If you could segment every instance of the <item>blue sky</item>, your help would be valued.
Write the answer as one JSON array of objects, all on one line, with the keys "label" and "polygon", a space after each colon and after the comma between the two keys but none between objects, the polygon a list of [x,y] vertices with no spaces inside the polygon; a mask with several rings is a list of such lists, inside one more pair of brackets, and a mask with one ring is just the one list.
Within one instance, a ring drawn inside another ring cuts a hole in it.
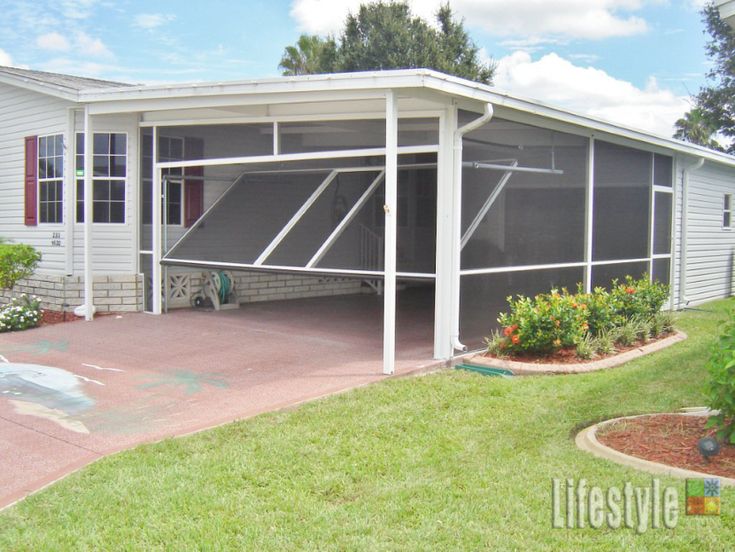
[{"label": "blue sky", "polygon": [[[709,66],[704,51],[705,38],[698,10],[704,0],[451,0],[451,4],[484,54],[498,62],[497,86],[528,97],[663,134],[670,134],[673,121],[688,108],[687,96],[697,91]],[[3,0],[0,6],[0,63],[130,82],[159,82],[244,79],[279,75],[277,66],[284,47],[294,42],[302,31],[322,34],[338,32],[348,10],[358,7],[360,0],[309,0],[175,1],[37,0],[21,1]],[[430,19],[440,0],[410,0],[415,12]]]}]

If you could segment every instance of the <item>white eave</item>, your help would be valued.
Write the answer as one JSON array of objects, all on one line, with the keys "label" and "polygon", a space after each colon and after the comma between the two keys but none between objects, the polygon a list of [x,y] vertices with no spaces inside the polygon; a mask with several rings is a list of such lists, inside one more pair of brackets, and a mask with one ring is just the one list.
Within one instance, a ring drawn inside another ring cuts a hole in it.
[{"label": "white eave", "polygon": [[718,8],[720,13],[720,17],[728,24],[735,29],[735,0],[716,0],[715,4]]},{"label": "white eave", "polygon": [[490,86],[426,69],[384,71],[313,75],[226,82],[131,86],[82,90],[74,95],[76,101],[98,107],[108,103],[112,113],[116,108],[127,111],[123,106],[129,103],[141,104],[151,102],[165,104],[167,109],[193,107],[207,97],[213,101],[225,96],[243,100],[249,97],[263,102],[274,101],[312,101],[321,95],[326,101],[330,93],[352,95],[356,98],[376,97],[384,94],[386,90],[423,89],[440,93],[459,100],[471,101],[480,112],[484,103],[489,103],[521,112],[555,120],[582,128],[649,144],[675,152],[700,158],[735,167],[735,157],[692,144],[609,122],[496,90]]}]

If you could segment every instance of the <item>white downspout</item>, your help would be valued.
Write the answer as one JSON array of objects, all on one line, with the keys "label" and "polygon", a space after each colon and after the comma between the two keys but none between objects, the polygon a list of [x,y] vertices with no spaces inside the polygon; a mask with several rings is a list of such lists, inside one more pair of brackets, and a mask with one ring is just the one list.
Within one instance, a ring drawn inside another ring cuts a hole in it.
[{"label": "white downspout", "polygon": [[682,171],[682,200],[681,223],[681,248],[680,265],[679,308],[685,307],[689,301],[686,296],[687,253],[688,223],[687,210],[688,212],[688,200],[689,176],[691,171],[695,171],[699,169],[704,165],[705,159],[700,157],[696,162],[686,167]]},{"label": "white downspout", "polygon": [[459,341],[460,280],[461,249],[462,175],[462,166],[463,136],[468,133],[484,125],[492,119],[494,112],[492,104],[486,103],[483,115],[458,128],[454,134],[454,150],[453,215],[452,280],[451,343],[454,350],[467,351],[467,347]]},{"label": "white downspout", "polygon": [[93,128],[91,115],[87,104],[84,109],[84,179],[83,183],[84,195],[84,222],[83,226],[84,248],[84,316],[87,321],[93,320],[95,311],[93,293],[93,271],[92,248],[93,202]]}]

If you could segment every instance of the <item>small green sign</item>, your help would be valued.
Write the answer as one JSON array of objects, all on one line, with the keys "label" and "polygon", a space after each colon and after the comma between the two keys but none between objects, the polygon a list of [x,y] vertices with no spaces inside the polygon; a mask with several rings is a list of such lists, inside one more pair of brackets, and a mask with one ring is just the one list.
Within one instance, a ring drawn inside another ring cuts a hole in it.
[{"label": "small green sign", "polygon": [[79,177],[83,177],[84,175],[84,170],[82,169],[77,169],[76,172],[76,176]]}]

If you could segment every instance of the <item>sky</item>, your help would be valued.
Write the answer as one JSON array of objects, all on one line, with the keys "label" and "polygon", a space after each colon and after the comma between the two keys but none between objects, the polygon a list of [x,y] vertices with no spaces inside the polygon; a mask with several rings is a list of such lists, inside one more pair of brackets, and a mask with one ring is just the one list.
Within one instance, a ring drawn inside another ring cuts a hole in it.
[{"label": "sky", "polygon": [[[495,87],[511,93],[665,136],[671,136],[674,122],[691,106],[689,98],[704,83],[710,64],[703,49],[707,40],[699,11],[706,0],[449,0],[454,12],[461,18],[484,59],[496,62]],[[301,33],[338,35],[349,11],[355,11],[362,0],[241,0],[237,1],[137,0],[0,0],[0,64],[135,83],[222,81],[279,76],[278,65],[285,46],[294,43]],[[414,12],[432,21],[441,0],[408,0]]]}]

